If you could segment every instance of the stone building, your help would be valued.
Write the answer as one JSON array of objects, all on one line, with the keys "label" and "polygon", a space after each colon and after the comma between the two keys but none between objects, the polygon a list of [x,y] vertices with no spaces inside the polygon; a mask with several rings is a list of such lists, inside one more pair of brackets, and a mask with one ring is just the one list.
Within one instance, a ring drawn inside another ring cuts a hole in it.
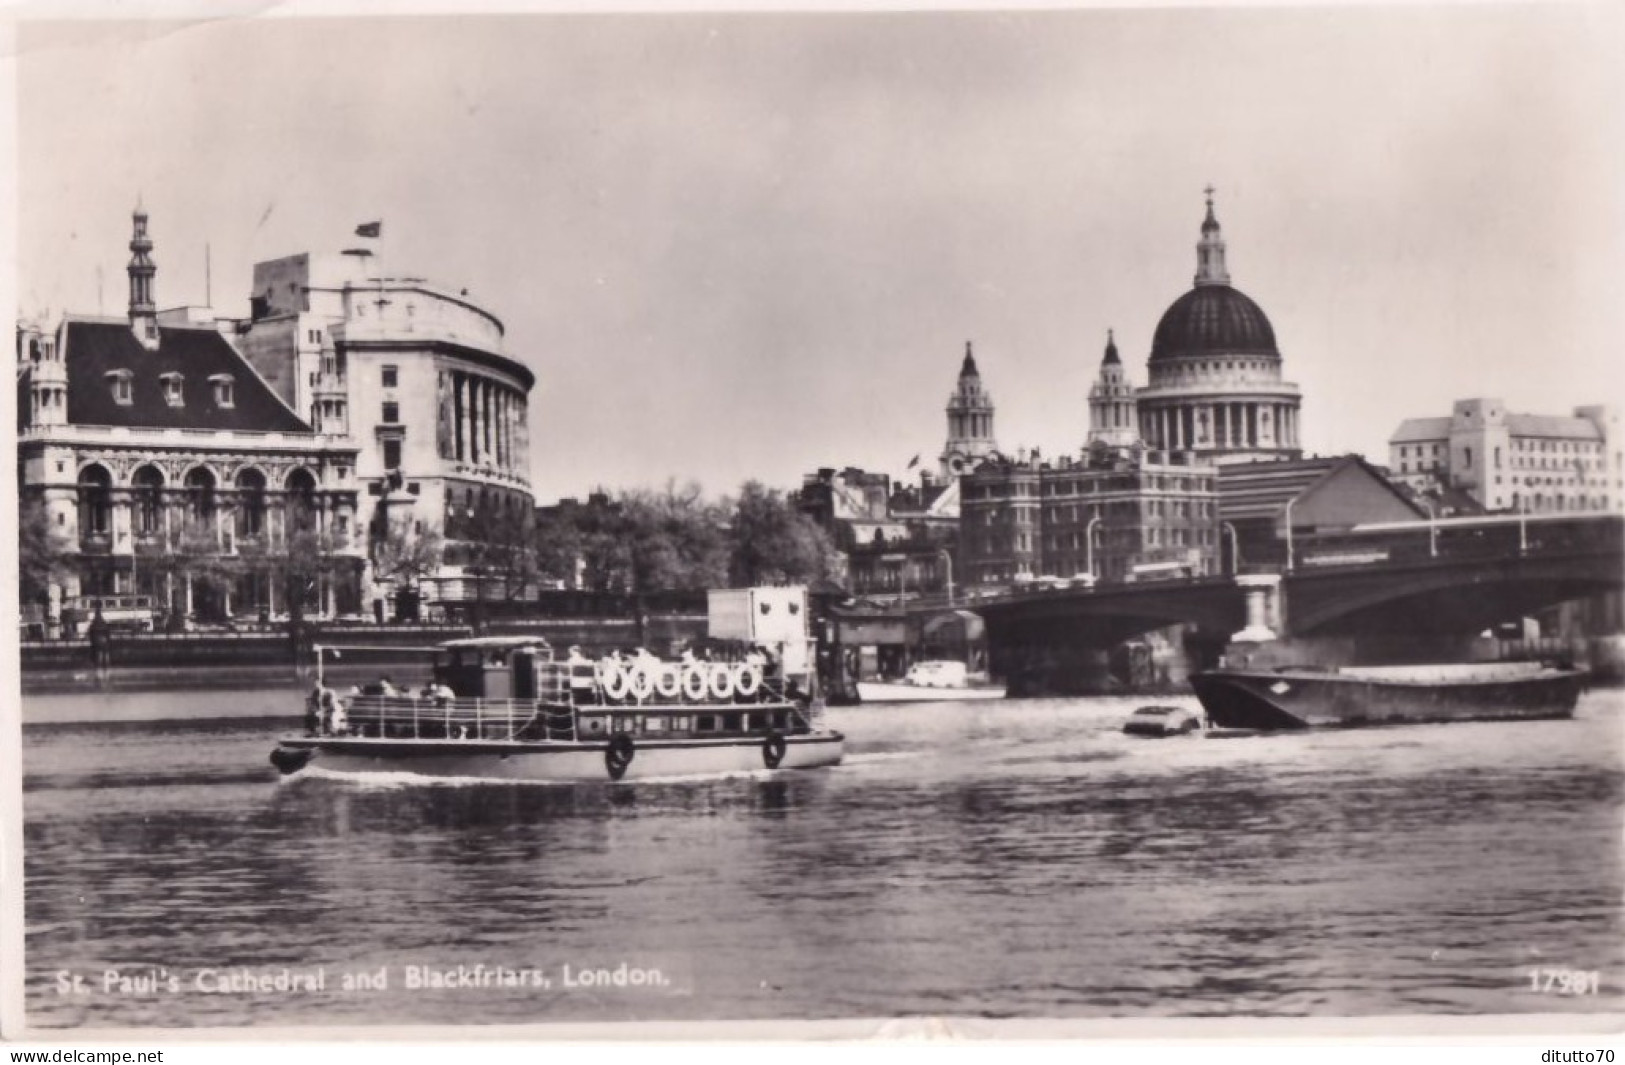
[{"label": "stone building", "polygon": [[1390,476],[1426,497],[1435,494],[1440,486],[1464,491],[1489,511],[1555,512],[1616,510],[1625,496],[1625,471],[1617,410],[1604,405],[1577,407],[1571,416],[1510,413],[1500,399],[1480,398],[1456,401],[1451,416],[1405,419],[1389,439]]},{"label": "stone building", "polygon": [[355,474],[363,490],[360,518],[376,541],[388,531],[441,534],[445,541],[444,566],[425,583],[432,598],[438,588],[449,598],[469,594],[468,564],[492,530],[524,527],[534,514],[529,472],[528,395],[535,382],[533,372],[505,351],[503,322],[466,295],[419,279],[369,276],[369,256],[354,252],[323,259],[299,254],[255,265],[250,320],[243,325],[239,342],[246,357],[292,409],[305,413],[316,430],[352,439],[358,451]]},{"label": "stone building", "polygon": [[1190,453],[1166,453],[1127,449],[1105,452],[1099,448],[1049,464],[1037,456],[989,459],[961,481],[960,555],[968,584],[1002,585],[1034,578],[1091,576],[1104,581],[1125,581],[1152,575],[1204,576],[1218,572],[1216,469]]},{"label": "stone building", "polygon": [[1299,386],[1282,379],[1282,360],[1272,325],[1258,304],[1230,284],[1225,241],[1214,213],[1211,187],[1197,251],[1198,265],[1192,289],[1171,303],[1156,327],[1148,365],[1149,385],[1136,391],[1136,408],[1140,438],[1153,450],[1194,452],[1203,461],[1223,463],[1267,458],[1299,457]]},{"label": "stone building", "polygon": [[[894,596],[945,593],[954,577],[958,527],[957,484],[943,485],[927,474],[918,488],[895,483],[889,475],[849,467],[841,470],[826,467],[804,477],[796,506],[828,531],[842,559],[848,590],[859,596]],[[951,496],[956,508],[948,508]]]},{"label": "stone building", "polygon": [[316,544],[333,555],[330,566],[303,590],[302,609],[328,614],[358,611],[365,544],[357,534],[361,486],[358,447],[341,433],[311,427],[233,346],[234,323],[193,307],[159,311],[155,301],[156,268],[146,212],[137,207],[130,249],[128,313],[120,319],[68,313],[58,324],[26,323],[19,326],[17,375],[19,487],[24,501],[42,503],[46,521],[70,550],[70,572],[49,589],[51,616],[85,597],[147,596],[155,613],[204,618],[289,612],[286,553]]}]

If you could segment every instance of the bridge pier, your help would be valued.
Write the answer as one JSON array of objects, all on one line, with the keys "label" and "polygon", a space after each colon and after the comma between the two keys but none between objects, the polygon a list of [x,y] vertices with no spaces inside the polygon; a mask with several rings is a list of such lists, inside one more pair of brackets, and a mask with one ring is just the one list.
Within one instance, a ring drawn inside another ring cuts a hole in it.
[{"label": "bridge pier", "polygon": [[1254,643],[1266,642],[1278,638],[1274,627],[1279,625],[1280,612],[1281,576],[1273,574],[1236,576],[1234,583],[1244,591],[1246,626],[1231,637],[1232,641]]}]

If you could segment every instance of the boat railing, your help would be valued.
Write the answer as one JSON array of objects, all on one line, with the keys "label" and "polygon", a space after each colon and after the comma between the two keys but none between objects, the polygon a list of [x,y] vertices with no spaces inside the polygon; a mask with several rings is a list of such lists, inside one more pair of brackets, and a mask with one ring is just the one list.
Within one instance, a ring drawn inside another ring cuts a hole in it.
[{"label": "boat railing", "polygon": [[551,706],[531,700],[360,694],[343,698],[345,732],[354,735],[383,738],[515,740],[574,740],[576,734],[574,714],[566,707]]}]

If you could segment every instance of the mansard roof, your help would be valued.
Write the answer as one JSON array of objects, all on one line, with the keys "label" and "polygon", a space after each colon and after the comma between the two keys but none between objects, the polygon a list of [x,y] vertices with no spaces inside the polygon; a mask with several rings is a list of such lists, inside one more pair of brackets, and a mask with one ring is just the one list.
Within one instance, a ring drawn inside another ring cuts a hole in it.
[{"label": "mansard roof", "polygon": [[[223,335],[212,327],[159,325],[159,344],[155,350],[146,350],[123,319],[68,319],[61,348],[68,374],[68,424],[268,432],[312,433],[311,429],[273,390]],[[120,371],[131,372],[131,403],[117,403],[107,375]],[[233,403],[227,408],[216,403],[211,378],[222,375],[233,378]],[[162,378],[171,374],[181,374],[183,404],[171,405],[165,397]]]}]

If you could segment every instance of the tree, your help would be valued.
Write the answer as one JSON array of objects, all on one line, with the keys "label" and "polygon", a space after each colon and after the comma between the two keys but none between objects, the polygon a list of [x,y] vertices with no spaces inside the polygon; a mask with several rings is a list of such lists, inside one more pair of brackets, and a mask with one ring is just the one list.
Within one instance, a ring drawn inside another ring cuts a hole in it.
[{"label": "tree", "polygon": [[165,534],[149,539],[138,539],[135,546],[138,565],[147,572],[160,574],[170,586],[190,581],[194,594],[201,592],[210,597],[222,596],[230,590],[245,566],[242,559],[223,554],[214,523],[206,519],[191,518]]},{"label": "tree", "polygon": [[375,580],[394,584],[398,602],[416,602],[420,596],[421,579],[439,570],[444,550],[443,538],[433,528],[417,532],[415,527],[402,522],[387,524],[373,543],[372,560]]},{"label": "tree", "polygon": [[309,606],[320,608],[320,596],[323,580],[337,577],[355,562],[345,553],[350,543],[350,536],[300,523],[289,530],[282,546],[274,549],[263,540],[245,541],[238,546],[243,571],[264,574],[281,590],[281,598],[291,619],[298,621],[303,619]]},{"label": "tree", "polygon": [[742,486],[738,500],[733,505],[728,537],[729,549],[728,578],[735,587],[780,583],[809,583],[832,576],[837,571],[837,551],[828,533],[809,516],[800,512],[781,494],[753,480]]},{"label": "tree", "polygon": [[43,501],[36,499],[24,503],[19,515],[19,596],[22,604],[37,603],[46,600],[51,585],[62,581],[71,573],[74,548],[70,537],[55,523]]}]

